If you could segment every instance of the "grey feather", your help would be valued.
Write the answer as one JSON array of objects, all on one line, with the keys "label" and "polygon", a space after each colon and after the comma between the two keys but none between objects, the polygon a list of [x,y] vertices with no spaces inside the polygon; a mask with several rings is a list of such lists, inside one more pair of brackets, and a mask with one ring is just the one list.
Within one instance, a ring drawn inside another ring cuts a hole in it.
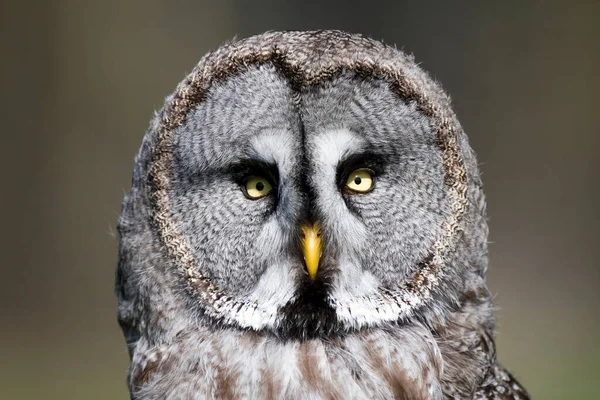
[{"label": "grey feather", "polygon": [[[132,356],[128,384],[133,399],[271,398],[356,399],[529,398],[524,389],[498,364],[495,356],[493,309],[485,281],[487,265],[487,228],[484,197],[475,156],[443,90],[409,57],[395,49],[364,37],[335,31],[269,33],[230,43],[206,56],[168,99],[152,122],[136,159],[131,191],[125,199],[119,223],[120,246],[116,288],[119,299],[118,315]],[[306,221],[319,221],[324,246],[316,279],[308,278],[301,251],[299,225]],[[348,169],[366,168],[374,174],[375,189],[363,195],[343,189]],[[249,176],[264,175],[275,190],[258,200],[248,198],[243,187]]]}]

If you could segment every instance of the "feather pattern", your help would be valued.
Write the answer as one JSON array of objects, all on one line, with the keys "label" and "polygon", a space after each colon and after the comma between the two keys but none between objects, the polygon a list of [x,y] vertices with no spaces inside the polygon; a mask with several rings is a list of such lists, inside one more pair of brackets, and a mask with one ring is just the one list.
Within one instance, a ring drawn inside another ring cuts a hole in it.
[{"label": "feather pattern", "polygon": [[[136,159],[131,190],[125,199],[118,227],[120,241],[116,283],[118,315],[131,356],[128,385],[133,399],[529,399],[527,393],[495,359],[493,306],[485,280],[487,268],[487,239],[486,204],[475,156],[443,90],[407,54],[363,36],[336,31],[272,32],[227,44],[208,54],[178,87],[152,121]],[[304,265],[300,225],[318,223],[320,247],[318,273],[310,277]],[[352,170],[371,174],[373,189],[362,194],[344,187]],[[259,197],[248,196],[248,183],[261,181],[253,190],[271,189]]]}]

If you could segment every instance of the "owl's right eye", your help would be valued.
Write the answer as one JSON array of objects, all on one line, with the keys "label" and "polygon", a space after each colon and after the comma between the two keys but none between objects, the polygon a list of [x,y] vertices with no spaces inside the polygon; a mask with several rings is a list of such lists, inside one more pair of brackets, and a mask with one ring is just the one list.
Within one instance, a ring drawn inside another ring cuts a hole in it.
[{"label": "owl's right eye", "polygon": [[269,194],[272,190],[272,186],[269,181],[265,178],[258,176],[252,176],[246,181],[245,188],[245,193],[248,198],[253,199],[259,199]]}]

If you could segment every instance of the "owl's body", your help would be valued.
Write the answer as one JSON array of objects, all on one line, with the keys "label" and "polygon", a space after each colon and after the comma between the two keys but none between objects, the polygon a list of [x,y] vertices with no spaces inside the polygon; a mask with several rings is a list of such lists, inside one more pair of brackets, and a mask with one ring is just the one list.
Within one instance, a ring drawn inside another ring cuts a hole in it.
[{"label": "owl's body", "polygon": [[129,384],[134,399],[275,398],[337,399],[419,399],[470,398],[527,399],[527,394],[496,361],[491,300],[485,282],[487,259],[485,203],[475,157],[443,91],[406,55],[362,36],[326,31],[271,33],[229,44],[206,56],[170,98],[155,119],[138,154],[131,193],[125,201],[119,227],[121,242],[117,284],[119,316],[132,356]]}]

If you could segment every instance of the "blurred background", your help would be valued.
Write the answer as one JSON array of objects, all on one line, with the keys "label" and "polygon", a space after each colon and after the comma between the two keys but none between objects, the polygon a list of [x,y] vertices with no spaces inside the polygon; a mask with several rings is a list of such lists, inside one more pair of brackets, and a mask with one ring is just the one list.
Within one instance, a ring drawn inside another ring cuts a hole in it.
[{"label": "blurred background", "polygon": [[597,253],[600,243],[600,136],[598,119],[600,103],[600,3],[593,1],[553,2],[543,1],[449,2],[367,1],[319,2],[150,0],[140,1],[102,1],[2,2],[0,6],[2,100],[0,159],[1,164],[2,256],[0,391],[1,399],[126,399],[128,355],[116,318],[116,299],[112,289],[117,252],[115,227],[123,195],[129,189],[133,160],[153,112],[206,52],[235,36],[243,37],[269,30],[336,28],[363,33],[409,51],[451,93],[457,113],[479,157],[489,205],[491,252],[489,283],[497,297],[499,357],[538,399],[599,399],[600,262]]}]

